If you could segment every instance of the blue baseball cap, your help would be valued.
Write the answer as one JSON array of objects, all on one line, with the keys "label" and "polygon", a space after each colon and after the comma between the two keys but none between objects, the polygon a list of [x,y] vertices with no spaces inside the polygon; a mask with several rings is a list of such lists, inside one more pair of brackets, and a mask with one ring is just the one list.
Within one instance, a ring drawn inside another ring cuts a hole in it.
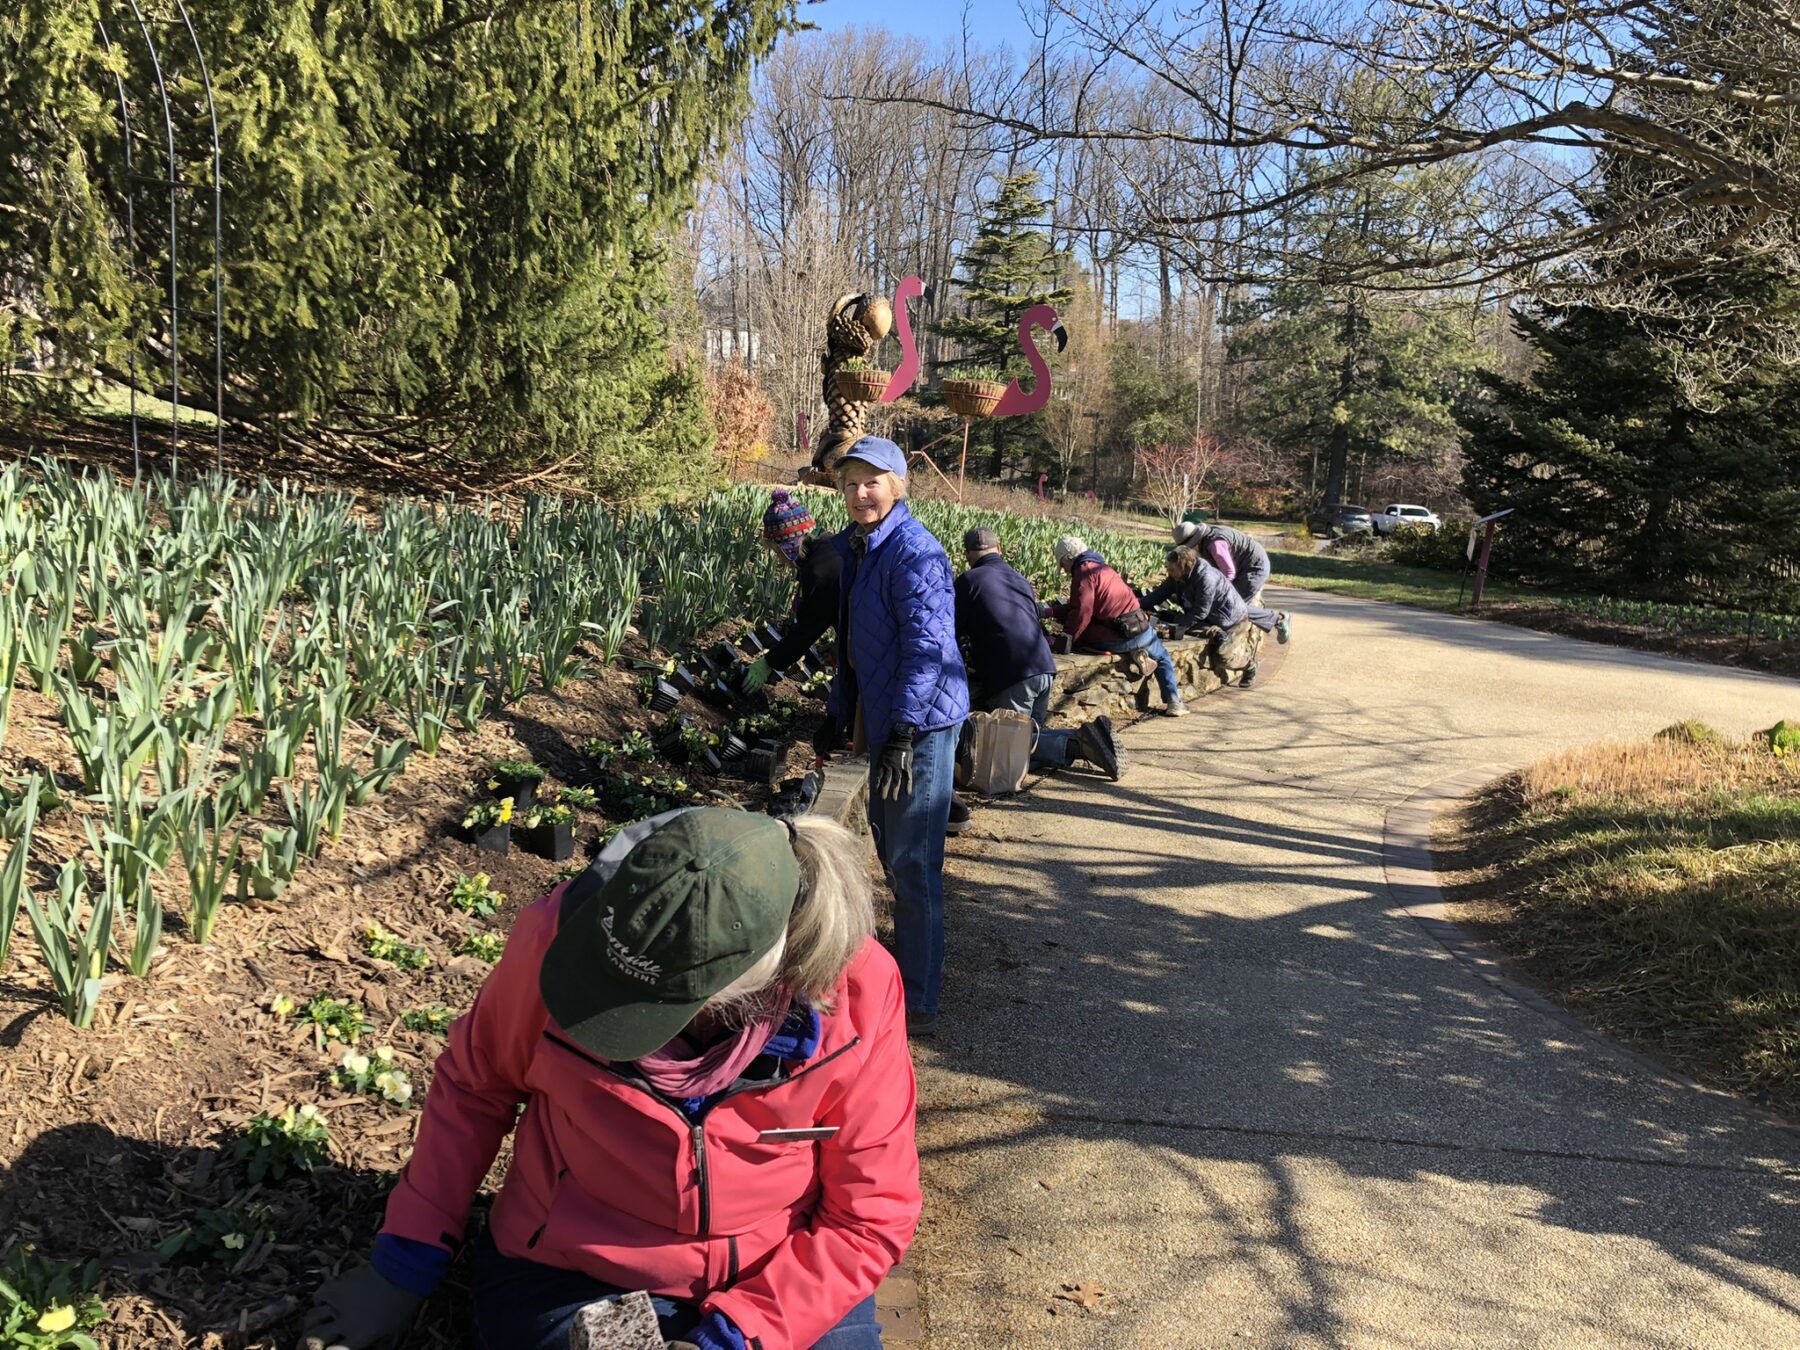
[{"label": "blue baseball cap", "polygon": [[844,454],[842,462],[858,460],[903,479],[907,476],[907,457],[893,441],[882,437],[866,436],[860,439]]}]

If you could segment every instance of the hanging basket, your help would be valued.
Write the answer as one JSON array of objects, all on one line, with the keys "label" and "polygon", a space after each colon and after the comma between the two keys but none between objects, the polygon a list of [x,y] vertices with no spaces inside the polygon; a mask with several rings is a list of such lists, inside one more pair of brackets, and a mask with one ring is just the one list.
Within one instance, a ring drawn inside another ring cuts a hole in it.
[{"label": "hanging basket", "polygon": [[955,415],[977,419],[983,419],[992,416],[1008,388],[1006,383],[992,380],[946,379],[942,385],[942,391],[950,409]]},{"label": "hanging basket", "polygon": [[839,370],[835,376],[837,388],[842,397],[852,403],[871,403],[879,400],[891,378],[891,372],[872,370]]}]

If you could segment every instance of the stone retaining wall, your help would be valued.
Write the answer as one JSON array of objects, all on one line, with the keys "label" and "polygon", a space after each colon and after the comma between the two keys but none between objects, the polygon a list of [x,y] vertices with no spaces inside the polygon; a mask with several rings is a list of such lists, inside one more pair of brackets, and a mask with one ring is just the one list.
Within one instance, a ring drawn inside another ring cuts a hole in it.
[{"label": "stone retaining wall", "polygon": [[[1102,713],[1129,718],[1160,707],[1161,698],[1154,679],[1155,662],[1141,652],[1127,655],[1058,655],[1058,674],[1051,693],[1051,713],[1073,722],[1085,721]],[[1179,641],[1166,642],[1184,700],[1193,700],[1240,680],[1242,671],[1255,660],[1265,634],[1246,621],[1227,631],[1204,630]]]}]

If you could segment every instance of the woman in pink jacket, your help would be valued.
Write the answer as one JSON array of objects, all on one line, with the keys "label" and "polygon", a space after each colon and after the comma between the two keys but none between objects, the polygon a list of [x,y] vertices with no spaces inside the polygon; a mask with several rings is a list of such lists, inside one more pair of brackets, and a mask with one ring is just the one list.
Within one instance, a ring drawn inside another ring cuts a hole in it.
[{"label": "woman in pink jacket", "polygon": [[503,956],[439,1058],[412,1156],[392,1194],[371,1261],[326,1284],[308,1321],[305,1347],[365,1350],[403,1332],[463,1241],[471,1202],[509,1131],[514,1156],[472,1260],[472,1320],[481,1350],[567,1350],[571,1326],[584,1306],[639,1289],[653,1294],[665,1337],[706,1350],[875,1350],[881,1343],[872,1294],[909,1245],[920,1213],[914,1086],[899,974],[875,939],[867,877],[850,835],[831,823],[698,808],[657,817],[622,832],[582,875],[520,913]]}]

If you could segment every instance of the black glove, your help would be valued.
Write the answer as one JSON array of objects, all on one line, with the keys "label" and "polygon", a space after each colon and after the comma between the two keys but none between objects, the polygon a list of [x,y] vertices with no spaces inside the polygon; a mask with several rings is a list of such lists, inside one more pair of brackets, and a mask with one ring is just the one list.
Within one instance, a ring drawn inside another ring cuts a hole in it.
[{"label": "black glove", "polygon": [[897,800],[910,796],[913,790],[913,728],[903,724],[895,727],[880,752],[874,779],[874,789],[878,798],[885,800]]},{"label": "black glove", "polygon": [[389,1281],[366,1262],[349,1269],[321,1287],[303,1324],[304,1334],[299,1350],[370,1350],[404,1333],[423,1300],[420,1296]]},{"label": "black glove", "polygon": [[842,746],[843,740],[843,731],[839,722],[835,717],[827,716],[814,733],[812,744],[815,754],[821,759],[827,758]]}]

